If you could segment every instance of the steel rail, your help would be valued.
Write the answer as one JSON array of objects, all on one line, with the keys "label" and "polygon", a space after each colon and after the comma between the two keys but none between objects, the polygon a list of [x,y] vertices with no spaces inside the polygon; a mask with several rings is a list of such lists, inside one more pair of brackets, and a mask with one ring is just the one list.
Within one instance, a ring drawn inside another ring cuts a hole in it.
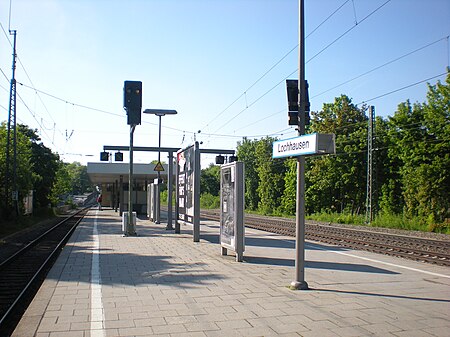
[{"label": "steel rail", "polygon": [[36,280],[41,276],[43,272],[49,265],[52,260],[57,254],[83,218],[88,208],[85,208],[61,221],[34,240],[15,253],[3,263],[0,266],[0,268],[4,268],[8,264],[12,263],[18,258],[27,252],[28,252],[40,243],[51,233],[74,218],[79,217],[59,242],[52,250],[45,260],[29,279],[27,283],[16,297],[14,301],[10,304],[0,319],[0,331],[3,331],[9,321],[11,316],[15,310],[17,305],[21,303],[25,294],[29,291]]},{"label": "steel rail", "polygon": [[[400,257],[446,266],[450,266],[450,241],[422,238],[406,235],[378,232],[371,230],[365,230],[357,228],[345,228],[328,225],[314,224],[308,223],[306,226],[306,238],[309,240],[322,242],[341,246],[354,249],[359,249],[377,253]],[[295,236],[295,224],[294,220],[289,219],[266,217],[246,214],[245,219],[245,223],[246,227],[277,233],[289,236]],[[218,221],[220,219],[220,215],[218,211],[210,210],[201,210],[201,216]]]}]

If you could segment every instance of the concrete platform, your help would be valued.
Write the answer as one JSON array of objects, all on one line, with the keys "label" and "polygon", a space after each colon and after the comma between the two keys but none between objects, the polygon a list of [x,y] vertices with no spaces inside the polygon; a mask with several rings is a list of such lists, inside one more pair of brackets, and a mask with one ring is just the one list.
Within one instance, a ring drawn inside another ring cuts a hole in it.
[{"label": "concrete platform", "polygon": [[291,291],[288,287],[294,276],[294,238],[246,229],[246,249],[243,263],[236,262],[234,256],[221,256],[217,223],[202,220],[200,243],[193,243],[191,228],[182,225],[182,235],[167,231],[164,223],[157,225],[146,220],[138,220],[136,237],[121,237],[121,219],[111,210],[91,211],[72,236],[16,330],[12,336],[62,337],[72,336],[340,336],[450,336],[450,269],[406,260],[307,242],[305,278],[311,289],[307,291]]}]

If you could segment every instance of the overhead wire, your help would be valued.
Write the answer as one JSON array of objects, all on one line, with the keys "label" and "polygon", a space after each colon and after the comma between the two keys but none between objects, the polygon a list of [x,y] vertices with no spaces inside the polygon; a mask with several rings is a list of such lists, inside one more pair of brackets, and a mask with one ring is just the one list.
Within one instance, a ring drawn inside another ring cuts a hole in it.
[{"label": "overhead wire", "polygon": [[[225,109],[227,109],[230,107],[245,94],[249,90],[255,85],[274,68],[286,57],[294,50],[298,47],[298,45],[293,48],[280,60],[273,66],[267,71],[256,81],[240,96],[231,104]],[[103,110],[94,108],[79,104],[69,102],[52,95],[47,94],[68,104],[72,104],[78,106],[82,108],[88,109],[121,117],[123,117],[123,114],[118,114]],[[286,77],[275,86],[270,89],[240,112],[227,122],[228,123],[265,96],[279,85],[285,81]],[[364,101],[364,102],[368,102],[376,99],[407,88],[409,87],[423,82],[430,79],[427,79],[408,86],[404,87]],[[385,2],[374,11],[368,15],[362,20],[359,22],[361,23],[378,10],[389,2],[390,0]],[[322,52],[338,40],[334,40],[331,44],[327,45],[322,51],[312,57],[314,58],[318,56],[318,54]],[[184,132],[185,130],[163,126],[165,128],[171,129],[177,131]],[[336,12],[350,0],[346,0],[335,12]],[[349,32],[348,30],[337,39],[339,39]],[[28,86],[29,88],[37,91],[38,90],[33,87]],[[221,136],[214,133],[207,134]],[[7,78],[3,71],[2,72],[6,79]],[[288,77],[298,70],[297,69],[292,73]],[[331,17],[334,13],[327,18],[327,19]],[[148,123],[150,124],[157,125],[154,123]],[[25,84],[19,83],[23,86]],[[308,62],[312,60],[311,58]],[[315,29],[317,29],[321,26],[320,26]],[[436,77],[432,77],[431,79]],[[40,91],[39,92],[44,93]]]},{"label": "overhead wire", "polygon": [[[109,111],[93,107],[78,103],[73,102],[41,90],[32,87],[23,83],[19,82],[16,83],[24,87],[38,92],[54,99],[70,105],[88,110],[104,113],[109,115],[118,117],[122,118],[125,116],[122,114],[116,113]],[[192,133],[192,132],[172,127],[162,125],[162,128],[168,129],[176,131],[183,132]],[[143,121],[143,123],[158,126],[158,125],[159,124],[146,121]]]},{"label": "overhead wire", "polygon": [[311,61],[321,54],[330,47],[346,35],[360,24],[366,20],[378,11],[388,3],[392,0],[387,0],[373,11],[364,17],[359,23],[355,24],[342,34],[334,40],[327,45],[317,53],[308,60],[309,63]]},{"label": "overhead wire", "polygon": [[9,79],[3,70],[3,68],[2,70],[0,66],[0,71],[8,82],[11,81]]},{"label": "overhead wire", "polygon": [[343,82],[335,86],[317,94],[314,95],[310,98],[315,98],[324,94],[330,91],[340,87],[353,81],[371,73],[384,67],[402,59],[415,53],[422,50],[427,48],[443,40],[447,40],[449,36],[447,36],[427,44],[421,47],[409,52],[402,55],[383,64],[376,67],[357,76]]},{"label": "overhead wire", "polygon": [[[30,76],[21,60],[21,59],[17,54],[16,57],[23,70],[31,85],[31,88],[35,89],[35,87],[33,81],[32,81]],[[52,120],[54,123],[55,121],[52,116],[46,105],[36,90],[36,93],[41,103],[49,116]],[[8,34],[6,32],[1,22],[0,21],[0,26],[5,36],[11,47],[12,47],[12,44]],[[8,30],[11,31],[11,29]]]},{"label": "overhead wire", "polygon": [[234,132],[237,131],[244,129],[250,126],[252,126],[265,120],[276,115],[281,113],[285,111],[285,108],[282,109],[274,113],[272,113],[269,115],[251,123],[234,130]]},{"label": "overhead wire", "polygon": [[[388,3],[392,0],[387,0],[382,4],[363,18],[358,24],[356,24],[347,30],[337,38],[331,42],[323,48],[317,53],[305,62],[307,64],[321,54],[330,47],[346,35],[361,23],[368,19],[370,17],[377,12]],[[298,68],[292,72],[286,77],[284,78],[274,86],[266,92],[256,100],[229,119],[229,120],[220,126],[220,129],[227,125],[255,103],[261,99],[281,84],[288,78],[298,71]]]},{"label": "overhead wire", "polygon": [[[108,114],[122,117],[122,115],[117,114],[107,111],[79,104],[69,102],[60,98],[36,89],[22,63],[21,64],[32,86],[28,86],[22,83],[18,83],[33,90],[37,93],[42,93],[69,104],[83,108]],[[298,47],[298,44],[290,50],[279,60],[261,76],[251,85],[236,99],[226,108],[213,119],[214,120],[233,105],[235,103],[251,89],[271,71],[287,57],[291,53]],[[273,90],[279,85],[284,82],[284,80],[292,75],[297,71],[297,69],[282,80],[255,100],[234,116],[227,122],[224,124],[229,124],[234,119],[260,100]],[[341,5],[315,28],[307,37],[311,35],[341,9],[350,0],[347,0]],[[312,57],[314,58],[337,41],[348,33],[351,29],[346,31],[346,32],[329,44],[317,54]],[[361,20],[361,22],[365,20],[390,1],[388,0],[371,13]],[[166,127],[170,129],[183,132],[184,130],[174,128]],[[2,25],[3,30],[11,45],[11,43]],[[208,135],[214,135],[217,130],[213,133]],[[42,103],[42,98],[39,96]],[[207,124],[208,126],[212,121]]]},{"label": "overhead wire", "polygon": [[360,102],[361,103],[355,104],[358,105],[363,104],[369,102],[386,96],[397,92],[414,86],[428,81],[445,75],[448,73],[446,72],[433,76],[423,80],[418,81],[412,84],[408,85],[402,87],[388,92],[374,97]]},{"label": "overhead wire", "polygon": [[[19,93],[17,93],[17,95],[19,99],[25,107],[30,113],[31,115],[37,123],[38,125],[42,127],[41,124],[36,117],[36,115],[29,107],[23,99]],[[58,147],[50,137],[45,130],[46,129],[41,128],[41,129],[49,141],[56,147]]]},{"label": "overhead wire", "polygon": [[[27,85],[20,82],[16,82],[19,84],[30,89],[38,91],[43,94],[68,104],[90,110],[100,112],[119,117],[123,117],[123,115],[100,109],[91,107],[81,104],[71,102],[64,99],[48,93],[38,89],[33,88]],[[421,83],[425,82],[429,80],[447,74],[442,72],[442,74],[428,78],[404,87],[391,91],[370,99],[365,100],[355,105],[365,104],[365,103],[388,95]],[[233,135],[219,134],[215,132],[211,133],[201,133],[207,136],[223,137],[234,138],[242,138],[248,135]],[[247,106],[250,107],[265,96],[277,86],[285,80],[283,80],[273,87],[267,91]],[[161,126],[164,128],[184,133],[192,133],[192,132],[172,127],[166,126]],[[155,123],[147,122],[143,122],[147,124],[158,125]],[[261,135],[251,135],[248,137],[256,137]],[[27,107],[27,108],[33,115],[32,110]],[[244,108],[240,113],[246,110],[248,108]],[[292,73],[286,77],[286,78],[292,75]],[[341,127],[348,127],[347,125]]]},{"label": "overhead wire", "polygon": [[[251,89],[258,83],[277,66],[288,56],[295,50],[298,48],[299,44],[297,44],[286,53],[273,65],[266,71],[252,84],[241,94],[231,103],[224,109],[220,112],[211,120],[207,124],[200,129],[203,129],[208,126],[218,118],[232,106],[241,98],[246,95],[247,92]],[[325,23],[332,17],[346,4],[351,0],[347,0],[335,10],[314,29],[305,37],[305,39],[312,35],[315,32]]]}]

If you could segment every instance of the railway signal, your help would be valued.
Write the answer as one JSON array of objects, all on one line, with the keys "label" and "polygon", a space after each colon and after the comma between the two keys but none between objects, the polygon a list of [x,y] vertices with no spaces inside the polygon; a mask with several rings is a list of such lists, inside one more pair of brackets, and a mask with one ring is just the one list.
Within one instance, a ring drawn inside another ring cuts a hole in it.
[{"label": "railway signal", "polygon": [[[298,125],[299,112],[298,97],[299,93],[298,86],[298,80],[293,80],[287,79],[286,82],[287,93],[288,103],[288,125]],[[310,125],[310,116],[309,114],[310,110],[309,93],[309,89],[308,91],[309,86],[307,80],[305,80],[305,125]]]},{"label": "railway signal", "polygon": [[121,152],[116,152],[115,155],[115,161],[123,161],[123,153]]},{"label": "railway signal", "polygon": [[103,161],[109,161],[109,152],[104,151],[100,153],[100,160]]},{"label": "railway signal", "polygon": [[141,123],[142,96],[142,81],[124,81],[124,107],[127,112],[128,117],[127,122],[128,125],[140,125]]}]

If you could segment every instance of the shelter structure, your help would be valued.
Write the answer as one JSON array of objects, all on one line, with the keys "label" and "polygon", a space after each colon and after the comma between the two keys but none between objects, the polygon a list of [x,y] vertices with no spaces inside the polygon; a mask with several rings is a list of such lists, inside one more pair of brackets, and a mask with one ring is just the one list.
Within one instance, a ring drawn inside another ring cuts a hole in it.
[{"label": "shelter structure", "polygon": [[[129,176],[129,163],[124,163],[102,162],[98,163],[90,161],[87,165],[87,172],[90,179],[93,184],[98,186],[102,194],[102,206],[109,207],[119,211],[121,216],[123,212],[128,210]],[[133,166],[133,186],[132,193],[135,193],[133,200],[133,210],[140,214],[146,214],[147,210],[147,186],[157,178],[158,173],[155,169],[156,164],[135,164]],[[169,172],[167,164],[163,164],[164,172]],[[171,172],[175,172],[172,168]]]}]

